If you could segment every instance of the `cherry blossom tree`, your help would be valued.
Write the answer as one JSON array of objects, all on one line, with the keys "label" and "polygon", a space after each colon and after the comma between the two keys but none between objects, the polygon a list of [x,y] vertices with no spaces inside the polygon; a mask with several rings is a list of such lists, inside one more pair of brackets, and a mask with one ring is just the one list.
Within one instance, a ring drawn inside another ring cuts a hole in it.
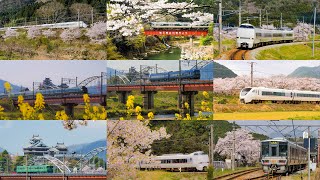
[{"label": "cherry blossom tree", "polygon": [[13,29],[10,28],[6,29],[5,33],[3,37],[3,38],[8,39],[6,38],[17,37],[19,34],[16,29]]},{"label": "cherry blossom tree", "polygon": [[93,41],[98,41],[105,40],[106,36],[107,28],[107,23],[105,22],[96,22],[98,23],[94,23],[94,25],[89,29],[87,31],[86,35]]},{"label": "cherry blossom tree", "polygon": [[41,36],[41,29],[35,26],[33,26],[29,28],[27,32],[27,36],[29,39],[33,39],[39,36]]},{"label": "cherry blossom tree", "polygon": [[82,34],[80,29],[78,28],[73,28],[69,29],[64,29],[62,33],[60,35],[61,39],[66,42],[69,42],[76,39],[80,38]]},{"label": "cherry blossom tree", "polygon": [[51,29],[46,29],[48,30],[44,30],[42,31],[42,35],[48,38],[53,37],[57,36],[56,35],[56,31],[54,31]]},{"label": "cherry blossom tree", "polygon": [[135,0],[111,0],[111,4],[108,4],[107,10],[108,16],[107,31],[116,31],[122,36],[135,36],[139,34],[143,31],[143,25],[159,19],[163,18],[164,14],[168,14],[175,15],[173,14],[185,13],[184,17],[188,18],[196,24],[207,22],[212,22],[213,18],[213,15],[206,13],[201,13],[199,12],[195,13],[187,14],[187,11],[191,11],[195,8],[200,6],[193,3],[185,2],[173,2],[171,3],[166,0],[156,0],[158,1],[150,0],[143,1]]},{"label": "cherry blossom tree", "polygon": [[237,162],[243,161],[246,165],[247,163],[252,164],[258,161],[260,156],[260,141],[258,140],[254,140],[253,136],[247,131],[243,129],[238,129],[234,131],[236,132],[227,132],[225,137],[223,138],[219,138],[214,151],[215,152],[223,156],[231,157],[233,142],[233,137],[234,137],[233,133],[235,133],[235,159],[239,161]]},{"label": "cherry blossom tree", "polygon": [[[255,87],[278,88],[282,89],[297,90],[316,91],[320,91],[320,80],[316,78],[302,78],[288,77],[284,75],[275,75],[277,76],[265,77],[258,77],[254,78],[254,82],[253,82]],[[250,87],[250,77],[245,75],[241,76],[238,76],[234,78],[215,78],[214,81],[214,86],[215,84],[214,91],[216,92],[231,93],[236,90],[239,90],[246,87]]]},{"label": "cherry blossom tree", "polygon": [[157,130],[152,130],[148,127],[149,121],[107,121],[107,137],[108,147],[107,151],[108,173],[108,177],[112,178],[116,177],[120,179],[134,179],[136,176],[137,167],[139,162],[143,161],[150,159],[151,153],[151,145],[154,141],[171,137],[167,133],[165,128],[163,126]]}]

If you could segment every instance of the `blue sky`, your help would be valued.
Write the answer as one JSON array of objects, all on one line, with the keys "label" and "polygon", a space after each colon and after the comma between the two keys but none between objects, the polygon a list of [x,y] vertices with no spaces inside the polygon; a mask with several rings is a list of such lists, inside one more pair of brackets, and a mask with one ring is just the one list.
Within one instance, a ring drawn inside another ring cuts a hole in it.
[{"label": "blue sky", "polygon": [[1,61],[0,72],[0,79],[8,81],[16,85],[23,85],[21,86],[32,88],[32,82],[42,82],[45,77],[50,77],[53,81],[54,84],[61,84],[61,78],[73,78],[78,77],[78,83],[85,79],[92,76],[100,75],[100,73],[106,71],[107,61],[65,61],[61,60],[43,61],[35,61],[23,60],[21,61]]},{"label": "blue sky", "polygon": [[[157,63],[158,67],[159,67],[163,68],[169,71],[175,71],[179,70],[179,61],[177,60],[159,60],[155,61],[147,60],[130,60],[126,61],[108,61],[108,67],[115,69],[121,70],[125,70],[126,71],[132,66],[136,67],[137,71],[138,69],[139,71],[140,65],[155,66]],[[182,61],[182,69],[189,69],[195,65],[195,61],[193,61],[188,65],[187,61]]]},{"label": "blue sky", "polygon": [[254,61],[230,61],[221,60],[219,61],[214,61],[227,67],[239,75],[250,75],[250,66],[249,62],[255,62],[254,67],[256,77],[257,76],[262,77],[266,77],[274,75],[281,75],[279,74],[287,75],[291,73],[296,69],[301,66],[315,67],[320,65],[320,61],[316,61],[312,60],[308,61],[301,61],[297,60],[293,61],[289,61],[283,60],[284,61],[276,60],[266,60],[260,61],[262,60]]},{"label": "blue sky", "polygon": [[[61,84],[61,78],[74,78],[78,77],[78,81],[79,83],[83,80],[89,77],[100,75],[101,72],[105,72],[107,66],[115,69],[128,71],[131,66],[133,66],[139,69],[140,65],[146,65],[155,66],[155,64],[169,71],[179,70],[179,61],[162,61],[134,60],[122,61],[118,60],[112,61],[101,60],[93,61],[83,61],[85,60],[71,61],[56,60],[46,61],[38,61],[23,60],[19,61],[1,61],[0,72],[0,79],[11,82],[16,85],[21,85],[28,88],[32,89],[32,82],[41,82],[47,77],[51,78],[54,84]],[[182,69],[190,69],[194,63],[193,61],[189,66],[186,62],[182,62]]]},{"label": "blue sky", "polygon": [[106,139],[106,121],[88,121],[88,126],[78,126],[78,128],[70,131],[63,128],[62,121],[56,121],[58,120],[51,121],[47,120],[39,121],[31,121],[17,120],[12,121],[6,120],[8,121],[0,121],[0,147],[8,150],[10,153],[22,155],[23,154],[22,147],[28,144],[30,138],[34,135],[38,135],[42,138],[44,143],[49,146],[54,146],[58,142],[64,142],[67,146],[77,144],[88,143],[103,139]]}]

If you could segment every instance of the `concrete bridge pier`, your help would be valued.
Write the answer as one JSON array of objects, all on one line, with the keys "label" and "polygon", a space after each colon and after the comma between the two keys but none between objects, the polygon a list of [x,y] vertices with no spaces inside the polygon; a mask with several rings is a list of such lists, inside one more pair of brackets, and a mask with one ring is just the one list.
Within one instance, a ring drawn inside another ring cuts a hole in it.
[{"label": "concrete bridge pier", "polygon": [[79,104],[71,103],[68,103],[61,105],[64,106],[65,111],[68,116],[72,118],[74,117],[74,107],[78,105]]},{"label": "concrete bridge pier", "polygon": [[[185,91],[187,92],[182,92],[182,111],[184,116],[188,113],[191,115],[189,116],[194,116],[195,111],[194,108],[194,97],[197,93],[198,95],[198,91]],[[186,108],[185,103],[187,102],[189,106],[189,109]]]},{"label": "concrete bridge pier", "polygon": [[118,99],[120,103],[126,104],[126,102],[130,93],[132,92],[130,91],[118,91],[116,92],[118,95]]},{"label": "concrete bridge pier", "polygon": [[141,94],[143,94],[143,108],[146,109],[153,109],[154,107],[154,95],[158,92],[156,91],[142,91]]}]

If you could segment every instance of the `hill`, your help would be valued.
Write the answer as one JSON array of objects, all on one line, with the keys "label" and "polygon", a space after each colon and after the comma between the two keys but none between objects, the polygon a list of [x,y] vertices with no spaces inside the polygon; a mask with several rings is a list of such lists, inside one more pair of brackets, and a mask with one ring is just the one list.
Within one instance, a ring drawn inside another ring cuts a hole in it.
[{"label": "hill", "polygon": [[41,19],[47,19],[47,21],[55,22],[72,21],[77,20],[78,9],[79,11],[81,20],[86,22],[90,24],[90,19],[92,7],[95,15],[95,20],[99,19],[104,16],[106,9],[106,0],[42,0],[0,0],[0,26],[11,25],[21,25],[27,22],[33,22],[37,21],[41,23]]},{"label": "hill", "polygon": [[237,74],[236,74],[231,70],[225,66],[220,64],[216,62],[212,62],[215,64],[213,64],[214,68],[213,67],[214,73],[214,78],[230,78],[237,77]]},{"label": "hill", "polygon": [[[263,0],[247,0],[242,2],[243,16],[248,16],[252,17],[255,16],[259,17],[259,9],[265,9],[262,11],[263,21],[265,21],[265,15],[267,10],[269,21],[270,23],[272,20],[275,26],[279,27],[280,23],[279,24],[280,15],[282,12],[285,24],[297,24],[297,18],[302,21],[302,17],[305,16],[305,21],[309,23],[313,21],[312,20],[313,0],[267,0],[269,1]],[[223,17],[223,21],[225,25],[238,26],[238,15],[236,12],[234,15],[230,15]],[[239,0],[223,0],[223,9],[238,9],[239,5]],[[194,0],[193,2],[199,5],[207,5],[212,6],[214,1],[210,0]],[[213,8],[202,8],[202,11],[207,12],[214,12],[215,15],[218,11],[218,5],[214,5]],[[259,25],[259,18],[253,18],[255,19],[250,19],[250,23],[256,26]],[[168,0],[171,2],[186,2],[186,0]],[[318,17],[317,21],[319,24],[320,20]]]},{"label": "hill", "polygon": [[320,66],[313,67],[309,67],[304,66],[300,67],[295,70],[290,74],[289,73],[288,77],[303,77],[316,78],[320,78]]},{"label": "hill", "polygon": [[[150,125],[152,129],[156,129],[160,127],[166,127],[167,133],[173,135],[169,138],[158,141],[155,141],[152,145],[152,153],[156,155],[176,153],[191,153],[197,151],[203,151],[208,153],[208,139],[209,131],[208,126],[213,124],[214,128],[214,140],[216,144],[220,136],[221,137],[225,137],[225,133],[232,130],[232,124],[227,121],[150,121]],[[253,137],[260,140],[268,138],[265,135],[253,133]]]},{"label": "hill", "polygon": [[0,153],[4,151],[4,149],[0,147]]},{"label": "hill", "polygon": [[[12,92],[14,93],[15,92],[19,92],[21,90],[21,86],[14,85],[10,83],[12,88]],[[3,80],[0,79],[0,94],[3,93],[5,88],[4,87],[4,83],[7,81]]]},{"label": "hill", "polygon": [[[85,154],[96,148],[101,147],[106,147],[106,140],[104,139],[89,143],[79,144],[68,146],[69,152],[75,152],[83,154]],[[99,157],[103,159],[106,160],[106,153],[105,153],[101,152],[103,153],[98,154],[98,158]]]}]

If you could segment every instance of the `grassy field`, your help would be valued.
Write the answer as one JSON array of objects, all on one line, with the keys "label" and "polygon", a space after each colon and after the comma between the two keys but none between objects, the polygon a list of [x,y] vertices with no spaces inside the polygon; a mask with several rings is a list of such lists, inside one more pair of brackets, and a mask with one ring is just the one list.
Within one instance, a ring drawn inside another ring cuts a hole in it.
[{"label": "grassy field", "polygon": [[300,120],[298,119],[306,120],[304,119],[312,120],[316,120],[320,119],[320,106],[315,104],[274,104],[270,103],[256,104],[240,104],[237,95],[230,95],[214,94],[215,99],[214,100],[214,120],[228,120],[232,119],[247,120],[277,120],[282,119],[286,120],[289,119],[293,119]]},{"label": "grassy field", "polygon": [[315,48],[315,55],[316,56],[312,57],[312,43],[301,44],[289,45],[284,45],[279,47],[267,49],[261,51],[257,54],[256,58],[260,60],[315,60],[320,59],[320,43],[316,41]]},{"label": "grassy field", "polygon": [[251,112],[231,113],[215,113],[214,116],[214,120],[235,120],[233,119],[242,120],[292,120],[290,119],[299,120],[320,120],[320,112],[318,111],[313,111],[315,112],[309,111],[288,111],[284,112]]},{"label": "grassy field", "polygon": [[93,59],[104,60],[108,57],[106,52],[107,48],[105,44],[96,44],[91,42],[87,37],[83,36],[80,39],[74,40],[71,42],[66,42],[62,41],[59,37],[49,38],[44,37],[40,37],[33,39],[27,38],[26,31],[19,30],[20,34],[18,37],[6,39],[7,40],[0,39],[0,60],[22,60],[26,59],[35,60],[40,60],[44,59],[49,60],[57,60],[55,59],[64,60],[70,60],[77,59],[88,60]]},{"label": "grassy field", "polygon": [[[205,172],[177,172],[157,171],[139,171],[138,174],[138,178],[136,179],[143,180],[150,180],[148,179],[157,180],[206,180],[207,178],[207,173]],[[221,170],[215,170],[214,173],[214,177],[216,177],[231,173],[233,171],[229,169],[228,169],[223,171]],[[241,168],[236,168],[236,171],[251,169],[252,167],[247,168],[245,167],[239,167]]]},{"label": "grassy field", "polygon": [[[163,91],[159,92],[155,94],[154,104],[155,106],[154,108],[149,110],[143,109],[143,113],[141,113],[145,115],[149,112],[153,112],[155,114],[172,114],[179,113],[179,109],[177,107],[178,97],[178,93],[176,92]],[[126,112],[126,108],[125,105],[118,102],[118,98],[115,94],[111,94],[111,95],[108,100],[108,117],[120,117],[125,116]],[[201,108],[201,103],[204,99],[202,92],[199,92],[195,97],[195,111],[197,112],[202,109]],[[132,94],[135,98],[135,107],[138,106],[143,107],[143,95],[138,92],[133,91]],[[209,107],[212,107],[212,97],[213,97],[212,93],[208,92],[210,96],[208,100],[209,103],[210,101]]]}]

